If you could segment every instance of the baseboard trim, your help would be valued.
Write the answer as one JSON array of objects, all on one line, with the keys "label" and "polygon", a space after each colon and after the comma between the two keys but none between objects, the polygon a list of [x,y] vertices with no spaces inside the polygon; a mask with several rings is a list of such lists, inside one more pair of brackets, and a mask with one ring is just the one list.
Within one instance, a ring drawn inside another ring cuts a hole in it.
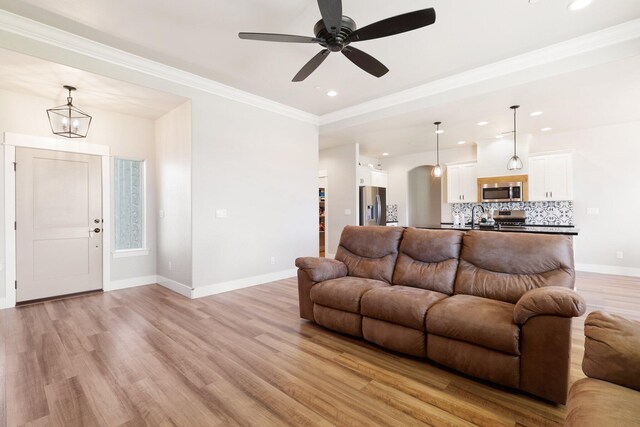
[{"label": "baseboard trim", "polygon": [[192,294],[194,298],[199,298],[249,287],[267,283],[296,276],[297,269],[296,268],[250,277],[224,282],[194,288]]},{"label": "baseboard trim", "polygon": [[184,284],[162,276],[157,276],[157,280],[156,283],[170,290],[188,298],[192,299],[194,290],[189,286]]},{"label": "baseboard trim", "polygon": [[109,286],[103,289],[105,292],[117,290],[130,288],[140,286],[148,285],[157,283],[157,275],[150,275],[148,276],[143,276],[124,279],[120,280],[112,281]]},{"label": "baseboard trim", "polygon": [[624,276],[636,277],[640,277],[640,268],[625,267],[606,265],[591,264],[577,263],[574,268],[578,271],[595,273],[615,275]]}]

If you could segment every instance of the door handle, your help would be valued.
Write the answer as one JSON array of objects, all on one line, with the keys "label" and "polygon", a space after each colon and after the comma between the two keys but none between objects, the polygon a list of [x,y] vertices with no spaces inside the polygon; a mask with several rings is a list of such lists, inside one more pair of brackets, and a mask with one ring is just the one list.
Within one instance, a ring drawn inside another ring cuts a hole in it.
[{"label": "door handle", "polygon": [[96,233],[100,233],[101,231],[101,229],[99,228],[94,228],[96,229],[91,230]]}]

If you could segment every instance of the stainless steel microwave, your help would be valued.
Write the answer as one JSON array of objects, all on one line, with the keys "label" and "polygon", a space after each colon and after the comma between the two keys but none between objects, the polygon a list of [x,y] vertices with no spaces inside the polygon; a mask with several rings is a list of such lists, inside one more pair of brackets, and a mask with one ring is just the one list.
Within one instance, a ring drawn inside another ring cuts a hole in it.
[{"label": "stainless steel microwave", "polygon": [[500,182],[496,183],[486,183],[481,185],[481,202],[519,202],[524,201],[524,191],[522,182]]}]

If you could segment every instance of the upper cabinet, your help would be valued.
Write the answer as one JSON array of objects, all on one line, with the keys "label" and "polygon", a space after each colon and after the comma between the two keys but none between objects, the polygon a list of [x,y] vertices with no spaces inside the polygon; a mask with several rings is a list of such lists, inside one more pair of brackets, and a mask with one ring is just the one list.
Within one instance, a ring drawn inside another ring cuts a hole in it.
[{"label": "upper cabinet", "polygon": [[388,175],[386,171],[379,170],[375,169],[365,166],[358,166],[358,186],[371,186],[378,187],[387,188],[388,182]]},{"label": "upper cabinet", "polygon": [[447,165],[447,199],[448,203],[475,203],[478,201],[477,184],[477,163],[466,163],[468,164]]},{"label": "upper cabinet", "polygon": [[560,201],[573,200],[573,158],[572,153],[558,153],[560,154],[530,155],[529,160],[529,201]]}]

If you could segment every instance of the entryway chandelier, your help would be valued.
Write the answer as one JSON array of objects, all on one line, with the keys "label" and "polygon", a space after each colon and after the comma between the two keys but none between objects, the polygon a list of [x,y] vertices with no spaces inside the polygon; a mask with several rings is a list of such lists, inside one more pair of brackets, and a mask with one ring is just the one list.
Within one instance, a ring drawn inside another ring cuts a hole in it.
[{"label": "entryway chandelier", "polygon": [[69,138],[86,138],[89,129],[92,117],[79,109],[72,104],[71,92],[77,89],[71,86],[65,85],[64,88],[68,91],[67,104],[52,108],[47,110],[47,112],[52,132],[57,135]]}]

